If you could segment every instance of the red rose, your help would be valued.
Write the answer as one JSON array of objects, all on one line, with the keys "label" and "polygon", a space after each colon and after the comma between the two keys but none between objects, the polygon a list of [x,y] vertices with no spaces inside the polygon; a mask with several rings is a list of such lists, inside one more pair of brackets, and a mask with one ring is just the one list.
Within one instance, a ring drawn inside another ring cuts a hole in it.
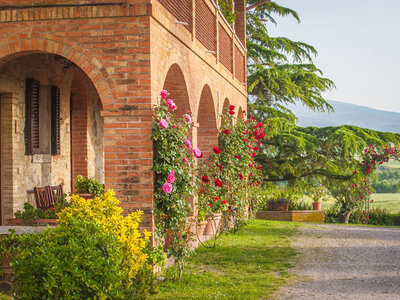
[{"label": "red rose", "polygon": [[222,165],[218,164],[216,164],[217,168],[218,166],[221,172],[223,169]]},{"label": "red rose", "polygon": [[228,135],[230,134],[230,132],[227,128],[225,131],[224,129],[224,133]]},{"label": "red rose", "polygon": [[216,148],[213,148],[214,153],[219,154],[221,153],[221,151],[218,147],[214,147]]},{"label": "red rose", "polygon": [[243,180],[243,176],[244,175],[240,174],[239,175],[240,180]]},{"label": "red rose", "polygon": [[218,179],[216,179],[215,182],[215,186],[222,187],[222,181]]},{"label": "red rose", "polygon": [[220,197],[216,196],[214,198],[213,196],[214,202],[215,202],[219,200],[219,198]]},{"label": "red rose", "polygon": [[223,204],[227,204],[227,201],[225,200],[222,201]]},{"label": "red rose", "polygon": [[228,112],[232,115],[234,115],[236,113],[232,110],[231,110]]},{"label": "red rose", "polygon": [[209,178],[206,176],[202,176],[202,180],[204,183],[208,183],[209,182]]},{"label": "red rose", "polygon": [[52,206],[49,208],[54,211],[56,209],[54,208],[56,207]]},{"label": "red rose", "polygon": [[240,159],[240,156],[239,155],[235,155],[235,158]]},{"label": "red rose", "polygon": [[261,170],[261,166],[257,166],[257,169]]},{"label": "red rose", "polygon": [[254,120],[254,116],[251,116],[250,119],[253,120]]},{"label": "red rose", "polygon": [[208,207],[212,207],[212,204],[211,203],[207,204],[210,206]]},{"label": "red rose", "polygon": [[236,108],[235,107],[234,105],[230,105],[229,109],[232,111]]}]

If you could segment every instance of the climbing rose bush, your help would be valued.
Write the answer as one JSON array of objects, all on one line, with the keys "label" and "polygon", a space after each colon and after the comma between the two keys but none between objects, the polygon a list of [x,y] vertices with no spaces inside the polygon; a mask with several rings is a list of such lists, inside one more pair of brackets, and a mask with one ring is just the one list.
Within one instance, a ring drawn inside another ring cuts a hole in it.
[{"label": "climbing rose bush", "polygon": [[353,178],[351,182],[351,197],[349,197],[353,208],[363,212],[361,216],[362,222],[366,224],[370,223],[369,216],[370,203],[372,203],[371,196],[373,192],[372,181],[373,175],[378,165],[381,165],[390,160],[390,159],[399,160],[400,154],[398,147],[392,147],[388,145],[384,146],[375,146],[370,144],[363,152],[361,161],[358,166],[358,167],[353,173]]},{"label": "climbing rose bush", "polygon": [[255,162],[254,158],[259,150],[261,143],[261,139],[265,137],[262,123],[256,121],[253,116],[247,121],[242,113],[235,117],[235,108],[232,104],[226,112],[222,116],[222,126],[220,130],[218,147],[213,147],[213,154],[204,161],[204,163],[199,164],[199,171],[200,183],[198,191],[199,203],[199,212],[212,216],[216,213],[222,212],[226,215],[226,219],[232,221],[237,229],[243,222],[247,215],[249,201],[256,190],[258,190],[262,180],[261,173],[261,167]]},{"label": "climbing rose bush", "polygon": [[194,191],[196,183],[195,170],[195,157],[202,157],[202,153],[200,149],[192,147],[191,135],[192,129],[192,121],[191,112],[187,111],[184,115],[176,115],[177,106],[172,99],[167,99],[168,92],[164,89],[159,96],[161,96],[154,108],[154,116],[152,137],[154,152],[153,169],[155,177],[154,188],[154,202],[155,234],[156,240],[160,243],[165,242],[165,247],[168,256],[173,256],[182,271],[183,265],[183,259],[190,253],[189,244],[193,235],[190,230],[190,225],[188,219],[189,212],[192,208],[190,203],[194,195]]}]

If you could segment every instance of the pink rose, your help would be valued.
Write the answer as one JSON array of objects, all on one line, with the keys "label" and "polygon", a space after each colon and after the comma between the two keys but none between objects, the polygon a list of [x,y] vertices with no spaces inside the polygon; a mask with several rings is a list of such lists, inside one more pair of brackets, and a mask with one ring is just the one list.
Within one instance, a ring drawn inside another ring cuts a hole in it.
[{"label": "pink rose", "polygon": [[201,149],[196,148],[192,148],[194,149],[192,150],[194,155],[196,158],[200,158],[203,157],[203,153],[199,150]]},{"label": "pink rose", "polygon": [[167,90],[162,90],[160,94],[163,99],[165,99],[166,98],[168,93]]},{"label": "pink rose", "polygon": [[168,128],[168,123],[165,119],[161,119],[159,122],[159,125],[165,129]]},{"label": "pink rose", "polygon": [[176,105],[172,99],[168,99],[167,101],[166,99],[166,103],[170,109],[175,110],[176,110],[177,106]]},{"label": "pink rose", "polygon": [[188,149],[192,148],[192,145],[190,140],[186,140],[185,143]]},{"label": "pink rose", "polygon": [[186,165],[187,163],[187,162],[186,158],[183,158],[183,161]]},{"label": "pink rose", "polygon": [[191,116],[187,114],[184,114],[183,117],[190,125],[192,122]]},{"label": "pink rose", "polygon": [[169,183],[173,183],[175,180],[175,173],[176,172],[172,171],[168,174],[167,179],[167,180]]},{"label": "pink rose", "polygon": [[163,184],[162,187],[163,191],[166,193],[171,193],[173,189],[172,185],[168,182],[167,182]]}]

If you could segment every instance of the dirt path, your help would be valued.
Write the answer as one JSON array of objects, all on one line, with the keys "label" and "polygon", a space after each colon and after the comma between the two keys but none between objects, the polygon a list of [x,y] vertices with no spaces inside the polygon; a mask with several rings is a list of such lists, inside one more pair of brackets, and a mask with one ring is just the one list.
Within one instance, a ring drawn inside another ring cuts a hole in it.
[{"label": "dirt path", "polygon": [[277,299],[386,299],[400,299],[400,228],[389,228],[325,225],[313,225],[302,228],[292,245],[300,253],[294,262],[293,272],[299,276],[300,280],[289,286],[284,286],[277,295]]}]

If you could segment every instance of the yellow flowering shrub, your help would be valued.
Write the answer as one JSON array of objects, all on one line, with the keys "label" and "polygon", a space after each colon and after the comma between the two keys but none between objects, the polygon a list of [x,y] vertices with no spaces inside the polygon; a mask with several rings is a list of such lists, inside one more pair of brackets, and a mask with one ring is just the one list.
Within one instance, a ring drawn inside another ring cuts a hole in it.
[{"label": "yellow flowering shrub", "polygon": [[145,230],[142,236],[139,230],[139,226],[143,212],[139,210],[126,216],[122,215],[123,209],[119,206],[120,202],[116,197],[113,190],[108,190],[102,196],[91,199],[84,199],[77,195],[71,196],[71,206],[64,209],[58,215],[60,224],[71,222],[72,219],[81,219],[94,221],[102,225],[105,231],[112,234],[116,237],[125,256],[125,260],[123,264],[124,270],[128,275],[129,279],[134,278],[137,272],[145,263],[148,257],[143,251],[151,234]]}]

